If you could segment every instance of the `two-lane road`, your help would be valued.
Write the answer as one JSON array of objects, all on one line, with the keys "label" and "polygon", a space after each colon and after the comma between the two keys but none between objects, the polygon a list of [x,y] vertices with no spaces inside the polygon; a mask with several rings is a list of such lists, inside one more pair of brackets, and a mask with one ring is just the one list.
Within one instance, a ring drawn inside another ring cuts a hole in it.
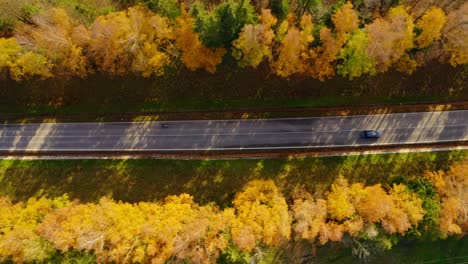
[{"label": "two-lane road", "polygon": [[[468,110],[460,111],[409,113],[336,117],[321,117],[278,119],[217,120],[193,121],[139,122],[54,123],[12,124],[0,124],[0,152],[68,152],[139,151],[179,151],[212,150],[269,149],[295,148],[348,147],[376,145],[395,145],[468,141]],[[358,134],[365,129],[377,129],[383,132],[379,139],[361,139]],[[163,128],[161,124],[168,124]]]}]

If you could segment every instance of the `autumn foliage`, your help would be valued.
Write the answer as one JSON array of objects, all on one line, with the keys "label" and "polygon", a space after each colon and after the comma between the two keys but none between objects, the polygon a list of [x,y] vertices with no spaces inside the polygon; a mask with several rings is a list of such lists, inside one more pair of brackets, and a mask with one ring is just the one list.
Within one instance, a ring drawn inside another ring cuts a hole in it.
[{"label": "autumn foliage", "polygon": [[238,39],[233,42],[233,56],[238,60],[239,66],[243,67],[250,66],[255,68],[265,59],[272,59],[272,46],[275,35],[273,28],[277,24],[277,19],[272,15],[270,10],[266,9],[262,9],[259,24],[249,24],[245,25],[240,34]]},{"label": "autumn foliage", "polygon": [[[169,261],[196,263],[215,263],[222,254],[233,254],[240,251],[247,257],[256,255],[262,248],[280,248],[295,241],[307,241],[312,244],[324,244],[330,241],[339,242],[345,237],[363,241],[382,240],[384,236],[403,237],[420,225],[426,216],[422,197],[405,184],[397,183],[385,187],[380,184],[368,185],[351,183],[340,175],[334,182],[327,193],[315,195],[301,188],[295,190],[289,202],[272,180],[256,180],[249,183],[233,198],[232,207],[220,208],[213,204],[198,205],[189,194],[170,196],[159,202],[126,203],[103,198],[97,203],[82,203],[71,201],[67,197],[31,199],[23,203],[13,203],[6,197],[0,199],[0,261],[29,262],[45,261],[58,252],[81,251],[93,253],[98,263],[165,263]],[[467,171],[467,163],[461,163],[452,167],[449,171],[428,172],[423,176],[437,191],[438,202],[442,204],[438,228],[441,237],[464,233],[467,229],[466,207]]]},{"label": "autumn foliage", "polygon": [[461,234],[465,232],[468,227],[468,216],[467,212],[468,194],[468,163],[463,163],[452,167],[449,171],[427,172],[425,176],[434,186],[437,191],[437,195],[441,201],[442,209],[440,216],[439,227],[443,237],[455,234]]},{"label": "autumn foliage", "polygon": [[211,49],[204,46],[203,45],[193,27],[194,20],[187,13],[183,13],[183,15],[177,19],[177,28],[175,31],[176,40],[175,45],[182,53],[181,59],[189,70],[195,70],[199,68],[203,68],[213,74],[216,70],[216,66],[221,63],[223,55],[227,52],[222,48]]},{"label": "autumn foliage", "polygon": [[23,13],[29,2],[25,0],[14,4],[0,4],[0,11],[12,12],[12,16],[0,17],[0,29],[9,38],[0,38],[0,71],[14,80],[79,77],[84,79],[91,74],[100,73],[112,76],[136,75],[146,77],[164,75],[167,69],[184,66],[192,71],[202,69],[214,73],[227,57],[236,60],[238,66],[256,68],[262,65],[272,73],[288,79],[295,76],[315,78],[323,81],[332,78],[337,74],[352,79],[368,74],[373,75],[394,69],[410,75],[420,66],[435,59],[455,66],[468,63],[467,36],[465,26],[467,4],[460,4],[458,0],[452,5],[434,6],[411,0],[397,1],[387,6],[353,1],[341,1],[335,4],[323,2],[320,7],[293,1],[292,7],[286,2],[257,3],[245,1],[225,1],[209,8],[200,2],[179,4],[175,1],[140,1],[144,4],[117,9],[111,0],[93,4],[90,8],[102,7],[86,15],[82,13],[77,14],[71,7],[60,5],[44,5],[40,11],[33,9],[28,13]]},{"label": "autumn foliage", "polygon": [[289,240],[290,236],[290,232],[291,218],[288,212],[288,207],[284,198],[279,191],[274,182],[270,181],[254,181],[249,183],[246,187],[244,192],[238,193],[233,202],[236,213],[236,217],[233,222],[231,231],[233,241],[241,250],[252,251],[258,242],[262,242],[268,246],[278,246],[283,242]]}]

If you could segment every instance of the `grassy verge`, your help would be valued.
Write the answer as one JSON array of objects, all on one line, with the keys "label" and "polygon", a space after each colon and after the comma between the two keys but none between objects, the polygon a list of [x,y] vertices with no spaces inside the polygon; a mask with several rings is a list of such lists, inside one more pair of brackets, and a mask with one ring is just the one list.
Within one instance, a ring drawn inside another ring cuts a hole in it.
[{"label": "grassy verge", "polygon": [[433,111],[463,110],[468,109],[468,101],[464,102],[442,103],[433,104],[383,105],[378,106],[368,105],[359,105],[344,107],[295,107],[273,108],[257,108],[215,111],[176,111],[172,112],[168,111],[154,112],[150,111],[140,112],[127,112],[103,113],[99,112],[95,114],[83,112],[80,114],[66,114],[66,111],[61,113],[53,113],[49,115],[21,114],[8,115],[4,116],[0,115],[0,122],[6,123],[57,122],[81,122],[104,121],[146,121],[169,120],[199,120],[222,119],[272,118],[305,117],[337,116],[379,114]]},{"label": "grassy verge", "polygon": [[[349,80],[338,77],[322,82],[317,80],[298,77],[286,79],[267,74],[260,69],[240,69],[228,65],[221,67],[215,75],[200,71],[175,70],[159,78],[145,79],[129,76],[118,78],[111,78],[104,76],[90,76],[86,79],[34,81],[19,83],[8,81],[0,81],[0,116],[9,115],[45,115],[57,117],[70,116],[79,120],[108,120],[107,116],[132,113],[142,119],[149,113],[155,113],[152,119],[202,118],[193,113],[199,111],[240,111],[235,118],[253,112],[264,111],[263,115],[276,116],[286,116],[280,111],[266,111],[265,109],[311,108],[324,107],[353,107],[367,105],[393,105],[423,103],[448,103],[458,101],[467,101],[466,85],[468,74],[468,67],[462,66],[454,68],[448,65],[435,64],[419,69],[412,77],[395,72],[390,72]],[[182,112],[175,116],[167,112]]]},{"label": "grassy verge", "polygon": [[254,179],[265,178],[272,179],[282,188],[287,197],[296,188],[301,186],[319,195],[324,193],[338,175],[343,175],[352,182],[359,181],[368,184],[381,183],[385,185],[395,176],[413,177],[420,175],[426,170],[446,169],[454,162],[468,159],[468,151],[417,153],[348,156],[344,157],[319,157],[229,160],[67,160],[33,161],[6,160],[0,161],[0,196],[9,196],[15,201],[25,200],[30,197],[47,196],[52,197],[68,193],[72,199],[78,199],[85,202],[95,201],[104,196],[130,202],[159,200],[168,195],[185,192],[193,195],[198,203],[216,202],[220,205],[227,205],[232,199],[234,194],[242,188],[246,182]]},{"label": "grassy verge", "polygon": [[177,100],[169,102],[143,103],[136,103],[126,102],[111,104],[84,104],[57,106],[44,104],[14,105],[4,104],[0,105],[0,114],[5,115],[75,115],[79,114],[86,115],[105,115],[123,113],[173,112],[176,111],[192,112],[197,111],[229,111],[235,109],[243,110],[247,111],[252,110],[262,110],[266,108],[308,108],[329,107],[333,106],[338,107],[353,107],[365,105],[391,105],[389,106],[404,104],[435,103],[448,104],[455,100],[462,100],[467,99],[462,96],[457,96],[446,98],[438,96],[431,96],[427,97],[421,96],[377,97],[370,97],[362,96],[358,97],[342,96],[338,95],[336,96],[330,96],[314,98],[288,99],[270,99],[260,100],[256,99],[234,100],[208,100],[204,101],[188,100]]}]

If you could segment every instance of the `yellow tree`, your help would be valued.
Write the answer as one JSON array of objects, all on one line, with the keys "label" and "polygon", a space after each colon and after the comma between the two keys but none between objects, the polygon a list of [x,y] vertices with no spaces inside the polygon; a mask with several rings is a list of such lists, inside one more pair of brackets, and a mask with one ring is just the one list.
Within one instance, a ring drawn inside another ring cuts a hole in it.
[{"label": "yellow tree", "polygon": [[409,222],[414,226],[418,225],[421,220],[423,219],[425,212],[422,206],[422,201],[416,193],[411,193],[405,185],[401,184],[398,184],[393,186],[389,193],[394,202],[395,206],[402,209],[404,213],[408,215]]},{"label": "yellow tree", "polygon": [[[354,203],[359,215],[365,223],[375,224],[379,223],[387,233],[391,234],[396,233],[404,234],[411,226],[416,226],[423,218],[425,212],[422,207],[422,201],[415,193],[410,193],[405,185],[394,185],[388,194],[379,184],[371,186],[367,186],[363,188],[362,184],[354,184],[351,187],[351,193],[353,193]],[[351,228],[349,233],[355,233],[362,229],[362,225],[357,218],[355,223],[344,224]]]},{"label": "yellow tree", "polygon": [[381,219],[381,223],[382,227],[387,233],[392,234],[397,233],[404,234],[411,226],[408,217],[401,208],[393,207],[392,207],[388,214],[385,218]]},{"label": "yellow tree", "polygon": [[327,203],[325,200],[321,199],[314,200],[311,194],[305,192],[295,199],[292,207],[292,211],[294,222],[293,228],[297,237],[313,242],[318,236],[322,226],[326,224],[327,214]]},{"label": "yellow tree", "polygon": [[412,58],[411,57],[409,54],[405,53],[405,55],[404,53],[397,62],[396,61],[395,67],[397,71],[410,75],[416,70],[418,65],[417,61]]},{"label": "yellow tree", "polygon": [[222,251],[226,249],[229,243],[228,239],[229,227],[234,218],[234,210],[230,209],[220,211],[211,206],[200,207],[196,212],[196,215],[193,220],[184,224],[184,226],[175,238],[174,243],[174,253],[175,257],[183,261],[188,261],[191,263],[215,263]]},{"label": "yellow tree", "polygon": [[447,173],[447,177],[444,178],[446,182],[446,186],[445,190],[448,196],[457,197],[464,201],[468,201],[468,194],[466,191],[468,188],[468,162],[465,160],[461,162],[453,165]]},{"label": "yellow tree", "polygon": [[271,13],[270,9],[262,9],[260,19],[260,24],[249,24],[245,25],[240,34],[238,39],[233,42],[233,56],[238,60],[238,64],[242,67],[251,66],[255,68],[265,59],[271,59],[272,55],[272,45],[275,35],[272,27],[276,24],[277,20]]},{"label": "yellow tree", "polygon": [[337,41],[343,44],[347,41],[348,37],[349,39],[349,34],[359,28],[359,17],[358,12],[354,10],[351,2],[347,2],[339,9],[336,12],[332,17],[332,21],[334,25],[336,34],[337,34]]},{"label": "yellow tree", "polygon": [[[276,34],[274,40],[275,42],[280,43],[284,38],[285,37],[288,30],[290,26],[290,24],[287,20],[283,20],[278,26],[276,30]],[[290,19],[288,20],[293,20],[294,19]]]},{"label": "yellow tree", "polygon": [[[439,221],[439,228],[442,234],[442,237],[446,237],[449,235],[460,234],[464,233],[461,225],[457,222],[464,217],[466,219],[466,205],[464,206],[460,200],[451,196],[450,198],[444,198],[442,201],[442,210],[441,217]],[[464,226],[467,225],[465,220]]]},{"label": "yellow tree", "polygon": [[305,71],[305,64],[301,56],[301,45],[299,39],[300,35],[300,31],[295,27],[291,27],[282,41],[278,57],[277,58],[274,63],[274,66],[276,74],[283,77],[287,77],[293,74],[297,73],[301,73]]},{"label": "yellow tree", "polygon": [[175,43],[176,47],[182,52],[182,61],[186,67],[193,71],[199,68],[203,68],[209,72],[214,73],[218,64],[222,63],[222,59],[226,52],[226,50],[222,48],[212,49],[205,47],[201,42],[197,33],[193,29],[194,19],[184,12],[177,19],[177,27],[175,31],[175,37],[176,35]]},{"label": "yellow tree", "polygon": [[238,193],[233,202],[236,213],[236,219],[234,219],[231,229],[232,238],[237,247],[248,252],[252,251],[260,241],[265,245],[272,246],[279,245],[280,243],[289,239],[291,230],[291,219],[285,199],[272,180],[265,181],[257,180],[249,183],[242,192]]},{"label": "yellow tree", "polygon": [[447,172],[443,171],[428,171],[424,174],[424,178],[432,183],[436,189],[440,198],[447,197],[458,197],[465,200],[468,196],[464,190],[468,187],[468,177],[466,173],[468,172],[468,163],[462,162],[453,165]]},{"label": "yellow tree", "polygon": [[339,176],[332,185],[330,191],[327,195],[327,207],[328,213],[331,219],[341,221],[345,220],[352,217],[355,214],[356,210],[353,204],[353,200],[352,193],[349,187],[347,180],[343,177]]},{"label": "yellow tree", "polygon": [[43,55],[39,54],[30,51],[21,55],[14,63],[10,65],[10,73],[11,77],[15,80],[19,80],[30,79],[36,77],[43,79],[49,78],[53,76],[51,72],[53,65]]},{"label": "yellow tree", "polygon": [[445,174],[445,172],[440,170],[441,171],[426,171],[424,174],[424,178],[430,182],[432,183],[432,184],[435,188],[439,197],[443,197],[446,193],[445,189],[446,185],[445,178],[444,180]]},{"label": "yellow tree", "polygon": [[336,242],[341,240],[341,239],[344,234],[344,229],[343,225],[340,224],[333,221],[331,221],[323,225],[322,224],[319,234],[319,241],[322,245],[328,242],[328,241],[332,241]]},{"label": "yellow tree", "polygon": [[104,213],[101,207],[95,204],[79,204],[75,202],[68,206],[61,208],[50,214],[46,215],[42,223],[37,228],[37,232],[44,238],[54,244],[54,247],[63,252],[73,249],[89,251],[93,251],[99,257],[103,254],[105,247],[105,231],[110,224],[109,219],[104,218]]},{"label": "yellow tree", "polygon": [[[138,206],[125,203],[115,202],[111,200],[103,198],[98,204],[74,204],[66,208],[59,210],[53,214],[47,216],[38,228],[40,235],[55,244],[55,247],[63,252],[65,252],[72,248],[77,250],[92,251],[96,256],[98,262],[114,262],[118,263],[139,262],[145,262],[145,245],[141,229],[147,219]],[[157,209],[152,212],[158,212],[158,204],[152,204]]]},{"label": "yellow tree", "polygon": [[85,58],[82,47],[74,43],[73,34],[74,28],[73,23],[67,13],[62,8],[50,8],[44,16],[35,16],[34,19],[36,26],[25,26],[18,30],[15,36],[20,42],[35,50],[39,50],[54,66],[53,72],[57,75],[65,76],[69,75],[78,76],[84,78],[88,73],[86,56]]},{"label": "yellow tree", "polygon": [[[148,217],[144,213],[144,211],[139,208],[138,204],[132,204],[120,202],[115,202],[108,199],[101,199],[99,206],[102,211],[102,219],[94,218],[93,221],[102,221],[108,225],[104,230],[104,236],[105,250],[101,251],[101,254],[96,254],[97,258],[102,262],[129,263],[142,262],[146,261],[146,256],[145,251],[146,245],[142,231],[144,225]],[[156,214],[158,206],[154,204]]]},{"label": "yellow tree", "polygon": [[291,26],[288,30],[281,42],[277,56],[273,63],[273,68],[278,76],[287,77],[296,74],[304,74],[308,68],[307,61],[309,59],[308,54],[309,45],[314,39],[312,33],[314,26],[312,22],[312,17],[309,15],[304,15],[301,19],[299,29],[295,26]]},{"label": "yellow tree", "polygon": [[178,196],[170,196],[165,199],[164,203],[159,205],[154,203],[140,203],[139,207],[143,212],[144,217],[139,228],[140,232],[139,240],[144,245],[145,253],[145,261],[132,261],[139,262],[164,263],[171,259],[176,259],[198,263],[204,263],[213,262],[226,247],[228,243],[228,239],[224,236],[228,231],[228,227],[233,217],[233,210],[220,211],[212,205],[200,206],[194,203],[193,198],[187,194],[182,194]]},{"label": "yellow tree", "polygon": [[[121,248],[121,253],[118,259],[111,259],[111,261],[118,262],[123,262],[123,260],[131,260],[131,262],[140,262],[163,263],[175,255],[175,243],[177,235],[183,230],[185,224],[192,222],[199,207],[193,201],[193,197],[187,194],[182,194],[178,196],[170,196],[165,199],[164,203],[139,203],[136,209],[141,216],[141,220],[134,224],[132,220],[133,216],[127,214],[126,220],[128,223],[122,222],[121,229],[116,229],[115,234],[116,238],[120,238],[119,233],[126,229],[125,224],[131,224],[136,225],[133,230],[129,229],[127,245],[122,247],[120,242],[116,241],[114,245]],[[132,249],[131,253],[127,252]]]},{"label": "yellow tree", "polygon": [[368,52],[372,59],[374,59],[376,63],[376,68],[378,72],[384,72],[388,70],[390,66],[399,61],[406,53],[409,49],[413,48],[413,34],[414,26],[413,19],[407,12],[406,8],[400,5],[391,9],[390,10],[386,18],[377,18],[372,23],[367,25],[365,28],[368,34],[369,41],[368,48]]},{"label": "yellow tree", "polygon": [[406,186],[401,184],[398,184],[393,186],[389,193],[389,195],[393,201],[393,205],[387,216],[382,219],[382,226],[386,232],[391,234],[396,233],[404,234],[411,226],[416,226],[423,218],[425,212],[422,207],[422,201],[416,194],[409,191]]},{"label": "yellow tree", "polygon": [[338,73],[343,76],[347,76],[351,79],[355,78],[367,73],[374,74],[375,72],[375,62],[370,57],[367,50],[368,42],[368,37],[366,32],[361,29],[357,29],[354,33],[350,38],[345,47],[340,51],[339,58],[343,59],[343,63],[337,66]]},{"label": "yellow tree", "polygon": [[342,43],[339,42],[333,35],[332,31],[328,27],[323,27],[320,31],[320,39],[323,45],[316,47],[310,51],[310,58],[313,63],[309,71],[313,77],[323,81],[334,76],[335,74],[335,67],[331,64],[336,58],[340,51]]},{"label": "yellow tree", "polygon": [[36,229],[46,215],[51,213],[58,208],[67,206],[68,200],[66,196],[54,199],[48,199],[44,198],[36,199],[30,199],[25,203],[12,204],[10,200],[5,198],[0,198],[0,261],[6,261],[11,258],[16,263],[32,262],[37,261],[42,261],[50,257],[55,251],[51,244],[36,233]]},{"label": "yellow tree", "polygon": [[364,226],[364,221],[361,216],[356,216],[356,217],[346,220],[343,224],[344,230],[350,234],[352,236],[357,236]]},{"label": "yellow tree", "polygon": [[9,66],[13,64],[16,59],[20,54],[21,48],[14,38],[0,38],[0,70],[2,70],[9,67]]},{"label": "yellow tree", "polygon": [[164,74],[164,67],[170,63],[170,57],[174,58],[180,55],[174,46],[175,36],[173,25],[171,23],[168,18],[163,17],[156,14],[150,17],[149,24],[148,33],[144,33],[149,35],[143,43],[143,48],[142,52],[138,53],[134,61],[133,66],[134,71],[141,72],[144,77],[148,77],[153,75],[158,76]]},{"label": "yellow tree", "polygon": [[332,17],[332,21],[335,27],[335,31],[334,33],[327,27],[323,27],[320,32],[320,40],[322,41],[322,45],[311,50],[310,54],[313,64],[310,69],[310,74],[314,77],[322,81],[330,78],[334,76],[336,72],[336,65],[334,64],[344,44],[346,43],[352,32],[358,29],[359,23],[358,14],[353,8],[352,2],[346,2]]},{"label": "yellow tree", "polygon": [[355,199],[354,202],[355,206],[359,214],[366,222],[371,223],[376,223],[380,221],[389,215],[394,206],[394,202],[384,189],[379,184],[362,188],[362,185],[356,184],[352,187]]},{"label": "yellow tree", "polygon": [[132,54],[131,49],[141,47],[138,42],[139,32],[137,30],[141,25],[136,23],[142,23],[145,18],[142,14],[133,24],[137,27],[133,30],[132,25],[125,11],[110,14],[108,15],[98,17],[90,28],[90,41],[89,48],[91,57],[94,61],[100,71],[113,75],[123,75],[129,72],[128,68],[132,61]]},{"label": "yellow tree", "polygon": [[[226,232],[229,213],[223,214],[216,211],[210,206],[200,207],[193,202],[193,198],[185,193],[179,196],[170,196],[166,198],[164,203],[145,203],[133,204],[117,202],[107,199],[101,199],[99,204],[74,204],[46,216],[43,222],[37,229],[40,235],[53,243],[56,248],[64,252],[72,248],[79,250],[92,251],[99,262],[132,263],[163,263],[174,256],[190,259],[214,259],[227,243],[225,238],[217,236],[222,232]],[[206,219],[202,218],[206,214]]]},{"label": "yellow tree", "polygon": [[91,57],[101,71],[113,75],[123,75],[132,72],[138,73],[144,76],[159,75],[163,73],[164,67],[170,63],[169,54],[163,51],[164,44],[170,41],[173,37],[170,33],[169,25],[167,19],[154,15],[145,8],[138,6],[119,12],[115,12],[105,16],[98,17],[90,29],[90,39],[89,48]]},{"label": "yellow tree", "polygon": [[6,38],[0,38],[0,70],[9,69],[11,78],[18,81],[37,77],[43,79],[45,79],[53,76],[51,72],[52,64],[43,55],[30,51],[26,51],[20,46],[15,38],[4,39]]},{"label": "yellow tree", "polygon": [[468,203],[468,162],[461,162],[452,166],[449,171],[426,172],[425,177],[428,180],[434,185],[438,193],[439,198],[442,202],[442,211],[440,215],[439,228],[443,237],[453,234],[459,234],[465,231],[468,227],[467,203]]},{"label": "yellow tree", "polygon": [[459,9],[452,12],[447,16],[447,22],[442,31],[443,43],[445,48],[450,54],[450,63],[454,66],[459,65],[468,64],[468,34],[466,34],[466,15],[468,12],[468,2],[465,2]]},{"label": "yellow tree", "polygon": [[415,40],[419,48],[425,48],[441,37],[441,33],[442,29],[446,23],[446,17],[444,12],[441,8],[437,7],[433,7],[427,11],[417,22],[417,26],[421,31],[421,35],[417,36]]}]

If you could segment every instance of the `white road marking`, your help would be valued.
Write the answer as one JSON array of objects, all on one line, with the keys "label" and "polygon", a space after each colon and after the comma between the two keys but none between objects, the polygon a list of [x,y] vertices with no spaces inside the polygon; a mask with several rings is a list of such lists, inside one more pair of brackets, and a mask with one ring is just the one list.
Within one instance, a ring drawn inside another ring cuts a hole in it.
[{"label": "white road marking", "polygon": [[[308,131],[286,132],[269,132],[229,133],[223,134],[219,133],[187,134],[152,134],[148,135],[146,134],[131,134],[130,137],[168,137],[201,136],[226,136],[249,135],[265,135],[300,134],[323,133],[330,133],[353,132],[360,132],[364,129],[338,129],[336,130],[312,130]],[[18,135],[6,135],[1,138],[6,138],[13,137],[11,138],[22,137],[34,137],[42,138],[40,137],[62,138],[73,138],[77,137],[81,138],[98,137],[121,137],[127,134],[110,134],[78,135],[46,135],[42,132],[41,134],[37,135],[30,135],[26,136]],[[431,129],[435,128],[456,127],[468,127],[468,125],[448,125],[446,126],[418,127],[404,127],[394,128],[376,129],[383,132],[388,130],[417,129]],[[183,131],[178,132],[184,132],[191,129],[183,129]],[[195,130],[201,130],[200,128]],[[57,131],[53,132],[57,134]],[[122,132],[128,132],[127,130]],[[371,129],[365,129],[368,130],[373,130]]]},{"label": "white road marking", "polygon": [[[281,118],[249,119],[221,119],[199,120],[179,120],[165,121],[161,120],[151,121],[117,122],[81,122],[77,123],[75,122],[71,122],[49,123],[52,124],[133,124],[158,123],[172,123],[185,122],[189,123],[194,122],[225,122],[240,121],[255,122],[273,120],[303,120],[326,119],[332,118],[341,119],[347,119],[357,117],[357,118],[368,117],[377,117],[386,116],[384,117],[403,115],[412,115],[437,114],[442,115],[450,113],[464,112],[468,113],[468,110],[450,110],[448,111],[442,111],[420,112],[400,113],[378,114],[364,115],[366,114],[358,115],[336,116],[310,117],[303,117]],[[6,126],[22,125],[23,124],[2,124]],[[29,124],[44,124],[42,123],[26,123]]]},{"label": "white road marking", "polygon": [[[11,152],[18,151],[45,152],[52,151],[101,152],[114,151],[162,151],[173,152],[178,151],[245,150],[306,149],[368,146],[409,145],[414,144],[443,142],[468,141],[468,126],[465,121],[468,116],[468,109],[459,111],[386,114],[351,116],[260,119],[214,120],[162,121],[151,122],[67,123],[7,124],[0,126],[0,143],[7,146],[0,150]],[[359,139],[355,134],[363,130],[372,128],[381,130],[383,134],[380,140],[367,141]],[[200,128],[169,127],[168,129],[158,128],[159,123],[179,123],[201,122],[205,125]],[[326,118],[333,118],[337,120],[336,124],[326,121],[315,124],[291,123],[277,124],[271,121],[278,120],[320,120]],[[189,147],[176,148],[177,144],[168,142],[175,142],[184,138],[184,145],[193,145],[193,149]],[[223,142],[224,137],[230,137],[224,145],[237,147],[208,147]],[[173,138],[164,145],[175,146],[171,149],[163,148],[156,143],[164,143],[167,138]],[[342,144],[330,142],[334,137],[339,138]],[[464,113],[453,117],[456,119],[450,119],[449,113]],[[265,138],[266,143],[256,142],[261,137]],[[339,127],[360,127],[351,129],[340,129]],[[409,115],[420,115],[410,120]],[[352,118],[356,120],[351,122],[342,122]],[[446,134],[442,134],[446,128],[451,128]],[[107,145],[107,148],[99,148],[99,145]],[[57,145],[57,148],[51,147],[47,145]],[[197,145],[206,145],[207,147],[197,147]],[[109,149],[115,145],[117,149]],[[284,147],[278,142],[284,142]],[[119,124],[114,128],[112,124]],[[80,148],[75,149],[72,144]],[[403,123],[409,126],[398,125]],[[242,144],[248,145],[242,148]],[[187,141],[192,139],[193,143]],[[17,145],[26,145],[22,147]]]},{"label": "white road marking", "polygon": [[[65,151],[88,152],[114,151],[131,152],[138,152],[161,151],[166,151],[170,152],[177,151],[198,151],[215,150],[213,151],[222,150],[259,150],[294,149],[303,149],[326,148],[353,147],[365,146],[379,146],[402,145],[420,144],[435,143],[458,142],[460,141],[451,139],[449,140],[425,141],[403,142],[404,143],[399,142],[383,143],[376,144],[377,142],[373,143],[357,145],[353,144],[335,145],[317,145],[301,146],[293,145],[295,146],[261,147],[237,147],[215,148],[208,147],[206,148],[190,148],[158,149],[154,148],[142,149],[129,149],[123,148],[101,149],[68,149],[64,148],[50,149],[45,150],[41,149],[23,149],[19,148],[9,149],[0,149],[0,150],[5,151],[20,151],[37,152],[41,151],[50,152],[54,151],[56,152]],[[463,140],[463,141],[468,141],[468,140]]]}]

